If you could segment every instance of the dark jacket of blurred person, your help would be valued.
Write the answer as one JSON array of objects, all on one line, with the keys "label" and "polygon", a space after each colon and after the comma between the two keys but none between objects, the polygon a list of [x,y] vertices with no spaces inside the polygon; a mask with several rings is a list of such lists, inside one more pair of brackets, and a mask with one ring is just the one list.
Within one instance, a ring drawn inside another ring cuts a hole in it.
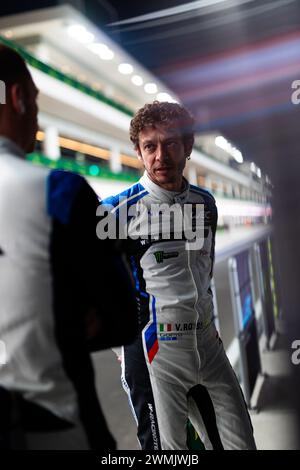
[{"label": "dark jacket of blurred person", "polygon": [[[7,362],[0,366],[0,447],[38,449],[115,449],[115,441],[109,431],[98,400],[90,351],[128,343],[133,340],[136,332],[136,309],[129,276],[113,241],[101,241],[96,238],[96,211],[98,204],[97,196],[82,177],[70,173],[33,166],[24,159],[26,153],[33,151],[37,129],[37,101],[38,91],[22,58],[12,50],[0,45],[0,78],[6,86],[6,104],[0,104],[0,339],[6,346]],[[118,285],[118,297],[113,291]],[[122,298],[122,306],[117,302]]]}]

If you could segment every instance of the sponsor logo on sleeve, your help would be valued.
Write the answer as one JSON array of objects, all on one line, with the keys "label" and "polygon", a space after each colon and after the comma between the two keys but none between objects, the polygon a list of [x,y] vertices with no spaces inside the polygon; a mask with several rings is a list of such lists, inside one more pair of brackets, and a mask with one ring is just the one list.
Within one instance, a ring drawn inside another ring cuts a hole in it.
[{"label": "sponsor logo on sleeve", "polygon": [[177,252],[172,252],[157,251],[153,253],[155,254],[154,255],[157,263],[161,263],[164,261],[162,260],[178,257],[179,255],[179,253]]}]

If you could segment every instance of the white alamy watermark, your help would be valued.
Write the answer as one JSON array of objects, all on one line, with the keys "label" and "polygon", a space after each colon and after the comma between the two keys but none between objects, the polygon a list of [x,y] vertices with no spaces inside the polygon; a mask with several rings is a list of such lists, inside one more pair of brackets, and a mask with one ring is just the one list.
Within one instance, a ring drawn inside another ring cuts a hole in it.
[{"label": "white alamy watermark", "polygon": [[1,79],[0,81],[0,104],[6,104],[6,88],[5,84]]},{"label": "white alamy watermark", "polygon": [[185,240],[187,243],[187,249],[192,250],[202,249],[204,241],[204,227],[205,213],[203,204],[176,204],[170,205],[165,203],[146,205],[141,201],[128,207],[127,202],[127,198],[120,198],[119,205],[115,207],[111,205],[104,204],[99,206],[97,210],[97,215],[101,218],[97,225],[96,233],[99,239],[131,239],[135,240],[139,239],[156,241],[163,240]]},{"label": "white alamy watermark", "polygon": [[292,349],[295,350],[292,354],[291,359],[292,363],[295,365],[299,365],[300,363],[300,340],[294,340],[291,346]]},{"label": "white alamy watermark", "polygon": [[4,341],[0,340],[0,367],[6,364],[7,362],[7,354],[6,347]]},{"label": "white alamy watermark", "polygon": [[295,90],[292,94],[291,96],[291,100],[293,104],[297,105],[300,104],[300,80],[294,80],[292,83],[291,88]]}]

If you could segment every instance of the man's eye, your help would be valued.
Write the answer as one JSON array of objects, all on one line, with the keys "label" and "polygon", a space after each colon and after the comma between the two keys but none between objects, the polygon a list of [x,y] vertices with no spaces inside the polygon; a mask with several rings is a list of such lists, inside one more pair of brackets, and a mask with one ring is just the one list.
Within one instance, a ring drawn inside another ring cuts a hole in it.
[{"label": "man's eye", "polygon": [[148,144],[143,148],[146,150],[150,151],[155,147],[151,144]]}]

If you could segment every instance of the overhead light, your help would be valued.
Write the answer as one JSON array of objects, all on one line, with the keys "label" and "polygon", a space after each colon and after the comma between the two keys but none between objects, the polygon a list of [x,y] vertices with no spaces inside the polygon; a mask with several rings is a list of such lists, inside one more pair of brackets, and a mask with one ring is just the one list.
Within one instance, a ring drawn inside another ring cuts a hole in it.
[{"label": "overhead light", "polygon": [[235,159],[238,163],[243,163],[243,157],[241,152],[237,149],[233,147],[232,146],[231,153],[231,154]]},{"label": "overhead light", "polygon": [[84,26],[77,24],[75,24],[68,27],[68,33],[70,37],[74,39],[83,44],[89,44],[93,42],[94,40],[94,35],[88,31],[87,30]]},{"label": "overhead light", "polygon": [[173,103],[177,102],[172,96],[167,93],[163,92],[161,92],[157,94],[157,100],[161,102],[169,102]]},{"label": "overhead light", "polygon": [[132,73],[133,71],[133,66],[131,64],[127,63],[120,63],[118,67],[119,72],[125,75],[128,75]]},{"label": "overhead light", "polygon": [[99,55],[99,57],[103,60],[112,60],[114,57],[114,53],[111,49],[107,48],[106,50],[102,51]]},{"label": "overhead light", "polygon": [[154,83],[148,83],[146,84],[145,84],[144,88],[145,92],[149,94],[153,94],[157,93],[157,85]]},{"label": "overhead light", "polygon": [[141,76],[137,75],[133,75],[131,79],[132,83],[137,86],[142,86],[143,84],[143,78]]},{"label": "overhead light", "polygon": [[260,168],[257,167],[254,162],[251,162],[250,168],[253,173],[254,173],[259,177],[257,178],[261,178],[261,172]]},{"label": "overhead light", "polygon": [[114,53],[106,44],[100,43],[91,43],[93,44],[89,44],[88,47],[91,51],[97,55],[103,60],[109,60],[113,59],[114,55]]},{"label": "overhead light", "polygon": [[215,139],[215,144],[224,150],[226,150],[227,145],[228,143],[226,139],[222,136],[217,136]]},{"label": "overhead light", "polygon": [[230,142],[226,141],[228,140],[222,136],[217,136],[215,139],[215,144],[219,147],[226,151],[228,154],[235,158],[235,160],[239,163],[243,163],[243,158],[242,154],[239,150],[232,146]]},{"label": "overhead light", "polygon": [[96,54],[100,54],[101,53],[108,48],[107,47],[105,44],[101,43],[93,43],[89,45],[88,44],[88,48],[93,52]]}]

